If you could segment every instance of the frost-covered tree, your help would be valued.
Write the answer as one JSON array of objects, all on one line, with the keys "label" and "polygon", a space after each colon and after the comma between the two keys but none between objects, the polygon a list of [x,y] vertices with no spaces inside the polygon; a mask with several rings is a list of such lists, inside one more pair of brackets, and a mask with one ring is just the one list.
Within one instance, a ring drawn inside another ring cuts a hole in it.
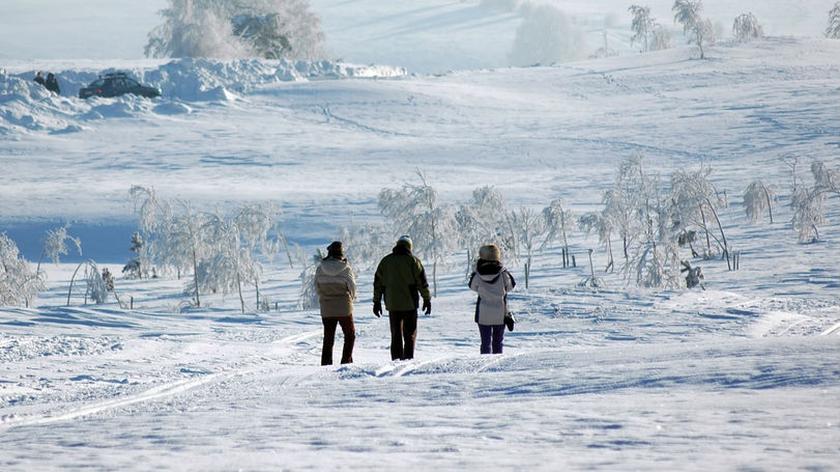
[{"label": "frost-covered tree", "polygon": [[830,10],[828,14],[828,25],[825,32],[826,37],[834,39],[840,39],[840,2],[836,2]]},{"label": "frost-covered tree", "polygon": [[631,44],[640,44],[642,47],[642,52],[647,52],[651,50],[650,45],[650,38],[654,28],[655,22],[650,13],[650,7],[633,4],[628,9],[632,17],[631,29],[634,33],[631,39]]},{"label": "frost-covered tree", "polygon": [[419,184],[406,183],[399,189],[383,189],[378,195],[378,205],[381,212],[392,224],[397,233],[411,235],[416,250],[427,260],[432,260],[433,293],[437,295],[437,266],[443,263],[446,255],[456,246],[456,237],[454,212],[447,206],[439,203],[437,191],[429,184],[425,175],[418,170]]},{"label": "frost-covered tree", "polygon": [[508,224],[512,233],[515,237],[517,252],[524,260],[525,282],[526,290],[529,286],[529,282],[532,271],[533,255],[539,244],[545,237],[547,230],[546,220],[543,213],[525,207],[521,207],[508,213]]},{"label": "frost-covered tree", "polygon": [[773,224],[773,202],[776,196],[774,190],[766,185],[760,179],[752,181],[745,190],[744,195],[744,204],[747,217],[753,223],[758,222],[764,212],[768,212],[770,223]]},{"label": "frost-covered tree", "polygon": [[40,291],[45,288],[43,279],[37,271],[33,272],[28,261],[23,258],[15,242],[4,233],[0,233],[0,306],[11,306],[24,305],[28,307]]},{"label": "frost-covered tree", "polygon": [[603,214],[609,225],[622,240],[622,247],[625,263],[629,261],[629,251],[631,246],[642,237],[648,226],[646,214],[649,213],[649,196],[653,191],[651,178],[644,170],[642,155],[635,155],[620,164],[613,186],[605,192],[602,200],[605,206]]},{"label": "frost-covered tree", "polygon": [[509,62],[515,66],[528,66],[536,64],[549,64],[567,62],[579,58],[584,45],[582,34],[568,19],[564,13],[552,5],[526,3],[521,10],[523,20],[517,29],[512,49],[509,55]]},{"label": "frost-covered tree", "polygon": [[759,23],[757,18],[753,13],[749,12],[750,13],[744,13],[735,18],[732,30],[733,34],[737,42],[745,43],[757,39],[762,39],[764,35],[763,27]]},{"label": "frost-covered tree", "polygon": [[[352,225],[342,228],[335,240],[343,242],[347,259],[353,262],[354,268],[362,270],[372,270],[385,254],[389,252],[394,243],[391,233],[382,223],[369,223]],[[305,261],[304,266],[308,265],[308,261]]]},{"label": "frost-covered tree", "polygon": [[554,199],[548,206],[543,209],[543,219],[545,227],[545,238],[540,248],[546,247],[550,243],[556,241],[561,241],[566,252],[568,253],[569,249],[567,234],[575,224],[576,218],[573,212],[567,208],[564,202],[560,199]]},{"label": "frost-covered tree", "polygon": [[625,275],[634,277],[636,284],[640,287],[662,289],[673,289],[681,287],[682,282],[678,241],[674,230],[677,226],[672,219],[672,215],[658,194],[653,194],[651,198],[650,211],[648,218],[651,230],[646,234],[646,239],[637,246],[630,263],[625,268]]},{"label": "frost-covered tree", "polygon": [[811,170],[814,181],[812,186],[800,185],[792,197],[793,216],[792,221],[794,229],[798,232],[800,242],[807,243],[815,242],[820,240],[819,227],[827,221],[825,205],[830,195],[840,195],[840,169],[830,169],[818,160],[811,164]]},{"label": "frost-covered tree", "polygon": [[255,286],[259,306],[259,286],[262,266],[259,260],[270,260],[283,248],[290,255],[279,221],[280,212],[276,205],[266,204],[244,205],[231,216],[197,211],[187,202],[177,202],[173,205],[158,198],[153,189],[134,187],[132,192],[144,242],[141,253],[148,259],[149,263],[140,262],[146,271],[152,263],[167,270],[184,271],[191,271],[193,276],[186,289],[194,298],[195,305],[200,307],[202,290],[225,294],[237,291],[244,312],[243,283]]},{"label": "frost-covered tree", "polygon": [[[679,170],[674,172],[671,178],[671,190],[670,201],[675,227],[681,231],[688,231],[695,227],[702,231],[706,239],[706,257],[711,257],[712,253],[711,239],[715,242],[731,269],[730,260],[730,248],[722,225],[718,215],[720,209],[725,203],[711,182],[710,177],[712,171],[710,167],[701,166],[698,170]],[[714,234],[710,228],[714,223],[718,232]]]},{"label": "frost-covered tree", "polygon": [[658,51],[672,48],[672,36],[670,31],[664,26],[660,24],[655,24],[651,33],[651,39],[649,47],[650,51]]},{"label": "frost-covered tree", "polygon": [[607,272],[613,270],[615,265],[614,262],[611,239],[612,235],[612,229],[610,220],[605,216],[604,212],[589,212],[580,216],[578,220],[578,224],[582,232],[587,236],[594,232],[597,233],[600,244],[607,248],[608,256],[608,262],[604,270]]},{"label": "frost-covered tree", "polygon": [[108,285],[103,275],[99,270],[95,262],[91,261],[86,267],[85,279],[86,283],[86,299],[92,300],[97,304],[103,304],[107,302],[109,290]]},{"label": "frost-covered tree", "polygon": [[150,32],[145,52],[148,57],[213,57],[222,58],[259,57],[270,59],[286,58],[301,59],[313,59],[322,56],[324,38],[318,16],[311,12],[307,0],[170,0],[168,7],[160,11],[164,21]]},{"label": "frost-covered tree", "polygon": [[315,280],[316,271],[318,266],[324,257],[320,250],[317,250],[308,263],[306,263],[299,277],[301,284],[298,300],[298,307],[303,310],[315,309],[319,307],[319,296],[317,292]]},{"label": "frost-covered tree", "polygon": [[40,268],[42,260],[46,258],[50,260],[55,264],[59,264],[61,256],[68,255],[70,250],[67,243],[70,242],[78,254],[82,255],[81,242],[79,238],[71,236],[68,231],[68,225],[48,230],[44,239],[42,252],[35,271],[40,274]]},{"label": "frost-covered tree", "polygon": [[700,59],[705,59],[704,45],[710,44],[714,44],[714,28],[710,20],[702,18],[701,14],[703,7],[702,0],[676,0],[672,8],[675,15],[675,21],[683,26],[684,33],[687,37],[688,43],[697,45],[700,52]]},{"label": "frost-covered tree", "polygon": [[140,256],[144,246],[144,242],[142,237],[139,232],[133,232],[131,239],[131,245],[129,249],[135,256],[123,267],[122,272],[128,279],[141,279],[143,274],[140,260]]},{"label": "frost-covered tree", "polygon": [[470,200],[459,207],[454,216],[460,246],[464,249],[466,256],[466,270],[468,274],[473,270],[478,247],[484,244],[492,243],[496,244],[505,251],[509,250],[510,239],[507,235],[505,219],[507,214],[506,205],[502,196],[495,188],[487,186],[474,189]]},{"label": "frost-covered tree", "polygon": [[203,213],[197,219],[199,223],[197,227],[192,227],[197,221],[191,220],[185,221],[187,227],[183,232],[191,254],[195,254],[194,263],[197,264],[193,281],[187,287],[187,291],[195,294],[198,303],[200,291],[227,294],[235,292],[239,297],[241,312],[245,313],[245,301],[243,293],[243,285],[253,285],[256,290],[258,307],[260,279],[263,269],[260,259],[270,260],[279,252],[280,242],[277,235],[280,234],[276,206],[267,205],[246,205],[231,216]]}]

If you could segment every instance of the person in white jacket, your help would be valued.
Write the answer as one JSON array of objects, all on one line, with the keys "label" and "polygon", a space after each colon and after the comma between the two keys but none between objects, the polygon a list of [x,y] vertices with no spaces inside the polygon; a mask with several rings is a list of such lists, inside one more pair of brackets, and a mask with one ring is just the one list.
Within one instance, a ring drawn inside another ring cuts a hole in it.
[{"label": "person in white jacket", "polygon": [[516,283],[512,275],[501,263],[501,250],[495,245],[491,244],[480,247],[479,258],[476,265],[476,270],[470,275],[469,287],[479,295],[476,304],[475,321],[478,325],[481,337],[480,354],[501,354],[503,350],[503,344],[505,324],[505,317],[508,312],[507,301],[507,294],[515,288]]}]

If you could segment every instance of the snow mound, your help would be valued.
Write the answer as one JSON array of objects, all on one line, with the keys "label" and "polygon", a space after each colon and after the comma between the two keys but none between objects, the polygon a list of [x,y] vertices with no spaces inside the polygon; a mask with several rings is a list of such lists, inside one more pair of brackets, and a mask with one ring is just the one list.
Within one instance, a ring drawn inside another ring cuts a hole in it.
[{"label": "snow mound", "polygon": [[[140,61],[131,66],[118,69],[108,68],[97,70],[89,68],[63,70],[57,74],[63,96],[53,94],[32,80],[36,71],[32,70],[11,74],[0,72],[0,135],[8,136],[28,132],[45,132],[60,134],[77,132],[85,129],[79,122],[118,118],[130,118],[152,113],[159,115],[181,115],[193,113],[193,108],[183,102],[212,102],[223,104],[237,101],[258,87],[276,83],[313,80],[332,80],[350,78],[396,78],[408,75],[406,68],[374,65],[358,65],[329,61],[304,61],[245,59],[229,61],[188,58],[170,61],[164,64]],[[144,84],[159,88],[164,96],[152,100],[131,95],[108,99],[102,98],[78,99],[78,91],[102,75],[114,72],[123,72]]]},{"label": "snow mound", "polygon": [[185,104],[177,101],[167,101],[157,105],[153,108],[153,112],[160,115],[176,115],[187,114],[192,113],[192,108]]}]

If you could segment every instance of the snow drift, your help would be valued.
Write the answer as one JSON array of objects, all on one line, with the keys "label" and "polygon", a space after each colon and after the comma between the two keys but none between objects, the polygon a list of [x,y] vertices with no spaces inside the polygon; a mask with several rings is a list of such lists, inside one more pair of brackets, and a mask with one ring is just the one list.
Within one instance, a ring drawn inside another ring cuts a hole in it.
[{"label": "snow drift", "polygon": [[[84,128],[79,124],[74,122],[107,118],[131,117],[149,113],[172,115],[190,113],[193,109],[182,102],[230,102],[262,85],[286,82],[354,78],[398,78],[408,75],[407,69],[399,67],[349,64],[329,61],[306,61],[245,59],[230,61],[188,58],[176,60],[160,65],[149,66],[149,62],[139,61],[137,66],[121,69],[69,69],[57,73],[62,95],[56,96],[31,80],[37,71],[29,70],[11,74],[0,74],[0,134],[9,135],[26,130],[54,132]],[[85,100],[77,99],[79,90],[101,75],[119,70],[128,74],[143,83],[160,88],[163,93],[163,99],[154,100],[133,96],[124,96],[110,99],[100,98]]]}]

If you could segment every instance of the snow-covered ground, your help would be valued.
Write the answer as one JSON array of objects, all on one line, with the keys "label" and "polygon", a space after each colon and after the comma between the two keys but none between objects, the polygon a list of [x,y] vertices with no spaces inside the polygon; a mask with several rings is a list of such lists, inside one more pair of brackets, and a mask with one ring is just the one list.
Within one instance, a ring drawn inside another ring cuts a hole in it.
[{"label": "snow-covered ground", "polygon": [[[520,288],[511,300],[520,321],[500,357],[479,357],[472,303],[460,264],[444,269],[432,317],[421,319],[415,361],[389,362],[387,321],[370,315],[371,274],[363,271],[357,313],[357,348],[353,366],[319,367],[321,328],[318,313],[296,309],[299,270],[274,265],[264,278],[262,295],[277,303],[275,311],[256,313],[239,313],[235,298],[210,297],[204,309],[189,309],[181,280],[116,280],[121,296],[134,298],[134,310],[83,304],[77,293],[65,308],[67,284],[75,264],[49,265],[49,288],[34,308],[0,308],[0,469],[5,470],[186,470],[364,469],[649,470],[837,470],[840,454],[840,204],[832,198],[823,242],[801,246],[789,224],[789,172],[780,159],[790,154],[840,165],[840,41],[775,37],[752,45],[712,48],[705,62],[686,49],[545,67],[455,72],[437,76],[405,75],[398,67],[344,68],[338,62],[307,66],[247,61],[234,63],[129,61],[118,65],[167,90],[162,99],[119,98],[88,101],[46,95],[28,82],[32,71],[45,65],[18,63],[0,81],[0,222],[30,259],[37,259],[39,232],[53,222],[68,221],[85,234],[84,253],[119,272],[134,222],[127,192],[132,184],[154,186],[163,197],[187,199],[204,208],[224,208],[242,201],[273,200],[281,204],[289,238],[308,247],[328,243],[342,224],[375,220],[377,191],[413,178],[414,169],[423,169],[446,202],[463,201],[476,186],[495,185],[512,205],[542,206],[561,196],[577,211],[596,209],[620,162],[638,151],[665,178],[675,169],[711,164],[715,184],[728,192],[729,205],[720,216],[734,248],[743,252],[742,270],[730,273],[720,261],[703,261],[707,291],[654,293],[626,287],[617,274],[607,275],[608,289],[595,293],[575,287],[587,269],[561,269],[555,248],[537,256],[531,289]],[[757,176],[778,187],[777,223],[747,224],[740,195],[748,182]],[[82,69],[55,62],[71,89],[112,64],[92,63]],[[571,243],[579,261],[593,247],[598,269],[607,261],[596,240],[574,233]]]}]

